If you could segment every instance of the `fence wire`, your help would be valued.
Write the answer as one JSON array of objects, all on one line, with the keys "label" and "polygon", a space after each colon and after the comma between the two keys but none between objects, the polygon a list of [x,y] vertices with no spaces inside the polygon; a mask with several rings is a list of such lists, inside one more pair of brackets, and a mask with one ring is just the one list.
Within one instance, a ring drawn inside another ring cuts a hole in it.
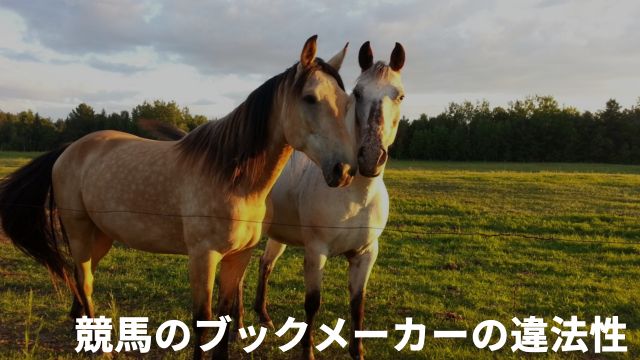
[{"label": "fence wire", "polygon": [[[590,239],[584,236],[577,238],[573,238],[512,232],[496,232],[468,231],[444,229],[426,230],[401,229],[398,225],[388,225],[385,227],[363,226],[319,225],[313,225],[282,223],[263,220],[255,220],[234,218],[205,214],[174,214],[158,212],[138,210],[95,210],[77,209],[61,207],[55,207],[59,211],[78,212],[98,214],[125,214],[154,216],[172,218],[194,218],[213,219],[225,221],[259,224],[273,226],[294,227],[306,229],[363,230],[372,230],[392,232],[398,233],[402,235],[410,235],[422,237],[435,236],[439,235],[444,236],[476,237],[489,238],[517,238],[528,240],[549,241],[579,243],[594,244],[635,245],[640,245],[640,241],[632,241],[606,240],[610,235],[600,234],[596,234],[588,237],[602,237],[606,239],[600,240]],[[3,206],[28,207],[49,210],[43,206],[28,204],[16,204],[0,203]]]}]

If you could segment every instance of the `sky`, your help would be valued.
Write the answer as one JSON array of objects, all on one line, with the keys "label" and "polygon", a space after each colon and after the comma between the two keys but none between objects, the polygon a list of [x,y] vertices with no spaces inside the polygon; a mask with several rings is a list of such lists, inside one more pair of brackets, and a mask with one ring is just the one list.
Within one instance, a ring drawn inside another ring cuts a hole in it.
[{"label": "sky", "polygon": [[488,100],[493,106],[505,106],[510,101],[533,95],[552,95],[563,105],[591,111],[602,109],[607,99],[614,98],[626,107],[638,104],[640,89],[640,0],[601,1],[589,0],[463,0],[441,1],[424,0],[362,1],[335,0],[323,1],[213,1],[179,0],[171,1],[118,0],[96,1],[68,0],[0,0],[0,110],[14,112],[28,109],[53,118],[63,118],[82,101],[108,112],[128,110],[146,100],[172,100],[198,114],[213,118],[223,116],[244,100],[249,93],[268,78],[281,72],[298,60],[304,41],[313,34],[318,34],[318,56],[328,60],[349,41],[349,51],[340,72],[350,92],[358,76],[357,51],[364,41],[371,41],[375,59],[388,61],[395,42],[400,42],[406,50],[406,63],[402,71],[406,95],[402,110],[405,117],[414,118],[423,113],[437,115],[451,102]]}]

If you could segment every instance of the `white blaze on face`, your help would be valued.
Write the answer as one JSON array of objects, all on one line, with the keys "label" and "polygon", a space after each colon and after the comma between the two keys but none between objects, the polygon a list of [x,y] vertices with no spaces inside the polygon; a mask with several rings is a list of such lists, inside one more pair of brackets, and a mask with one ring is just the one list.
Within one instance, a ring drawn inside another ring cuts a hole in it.
[{"label": "white blaze on face", "polygon": [[354,91],[357,103],[356,108],[359,141],[360,145],[359,153],[359,164],[363,173],[375,175],[384,162],[388,148],[393,142],[396,135],[400,117],[400,107],[404,94],[400,73],[391,69],[383,63],[378,62],[362,74]]},{"label": "white blaze on face", "polygon": [[384,118],[383,143],[386,149],[392,144],[395,139],[400,118],[400,106],[404,98],[404,88],[401,81],[401,77],[399,73],[394,71],[388,71],[388,83],[391,89],[383,101],[383,116]]}]

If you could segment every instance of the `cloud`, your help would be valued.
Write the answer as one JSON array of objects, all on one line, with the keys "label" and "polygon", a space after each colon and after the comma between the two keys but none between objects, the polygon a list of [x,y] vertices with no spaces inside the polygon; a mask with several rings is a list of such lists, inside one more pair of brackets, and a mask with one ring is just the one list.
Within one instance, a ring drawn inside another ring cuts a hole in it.
[{"label": "cloud", "polygon": [[208,99],[203,98],[199,99],[188,104],[190,105],[194,105],[198,106],[203,105],[215,105],[216,103],[215,101]]},{"label": "cloud", "polygon": [[99,70],[115,72],[126,74],[131,74],[142,71],[149,69],[143,66],[139,66],[123,63],[111,62],[93,58],[89,60],[88,59],[87,64]]},{"label": "cloud", "polygon": [[28,34],[31,39],[39,41],[44,45],[62,52],[75,54],[112,52],[126,50],[143,41],[148,37],[142,24],[145,24],[144,15],[152,8],[149,1],[99,1],[93,2],[54,0],[53,1],[43,0],[24,1],[20,0],[9,0],[3,2],[3,6],[16,12],[24,19],[28,27]]},{"label": "cloud", "polygon": [[77,98],[82,102],[88,103],[90,104],[95,103],[99,103],[118,102],[129,99],[139,94],[137,91],[116,90],[118,91],[100,91],[83,94]]},{"label": "cloud", "polygon": [[42,60],[34,54],[29,52],[23,51],[17,51],[10,49],[4,48],[0,48],[0,55],[8,59],[18,61],[39,62]]},{"label": "cloud", "polygon": [[29,100],[47,100],[53,98],[52,93],[44,90],[27,87],[16,86],[14,85],[0,84],[0,100],[22,99]]},{"label": "cloud", "polygon": [[[376,59],[387,60],[395,41],[402,42],[407,52],[406,66],[403,71],[410,117],[424,110],[432,113],[445,107],[444,98],[458,99],[464,95],[500,102],[536,93],[554,95],[566,102],[592,109],[601,106],[608,97],[616,97],[624,104],[634,103],[638,95],[640,52],[640,3],[633,0],[618,0],[614,6],[598,0],[526,0],[515,2],[507,0],[456,0],[445,2],[432,0],[366,1],[218,1],[174,0],[161,2],[126,0],[93,2],[54,0],[6,0],[0,5],[17,25],[7,40],[0,40],[0,56],[16,62],[35,62],[41,55],[52,66],[75,63],[77,67],[88,66],[114,76],[92,73],[93,92],[125,91],[118,82],[122,75],[150,82],[156,86],[123,82],[140,94],[149,93],[170,99],[182,96],[169,84],[157,86],[160,81],[151,75],[164,76],[158,69],[171,68],[172,64],[195,68],[198,74],[191,77],[194,89],[206,89],[215,95],[198,94],[193,89],[185,100],[218,116],[231,109],[256,85],[295,62],[305,38],[319,33],[319,55],[328,58],[350,40],[351,48],[342,73],[349,87],[357,75],[356,53],[361,43],[371,39]],[[229,76],[222,87],[212,82]],[[211,104],[199,103],[203,99],[211,100]]]}]

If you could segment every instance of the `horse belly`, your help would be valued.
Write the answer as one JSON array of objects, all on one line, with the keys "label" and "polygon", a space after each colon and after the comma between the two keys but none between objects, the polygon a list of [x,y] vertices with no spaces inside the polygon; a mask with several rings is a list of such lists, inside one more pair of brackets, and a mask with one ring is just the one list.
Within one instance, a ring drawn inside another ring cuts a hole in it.
[{"label": "horse belly", "polygon": [[310,230],[303,227],[302,229],[298,223],[277,223],[265,225],[267,227],[266,235],[270,238],[287,245],[294,246],[304,246],[305,238],[312,236],[314,235],[311,233],[304,234]]},{"label": "horse belly", "polygon": [[94,214],[90,215],[92,220],[101,231],[114,240],[135,249],[149,252],[171,254],[187,254],[187,249],[183,239],[181,219],[176,217],[168,217],[163,215],[135,214],[127,212],[123,213],[116,213]]},{"label": "horse belly", "polygon": [[298,214],[298,210],[289,199],[283,196],[272,196],[270,198],[271,203],[270,212],[265,220],[264,233],[272,239],[291,246],[304,246],[304,237],[309,236],[308,231],[313,229],[301,224]]}]

